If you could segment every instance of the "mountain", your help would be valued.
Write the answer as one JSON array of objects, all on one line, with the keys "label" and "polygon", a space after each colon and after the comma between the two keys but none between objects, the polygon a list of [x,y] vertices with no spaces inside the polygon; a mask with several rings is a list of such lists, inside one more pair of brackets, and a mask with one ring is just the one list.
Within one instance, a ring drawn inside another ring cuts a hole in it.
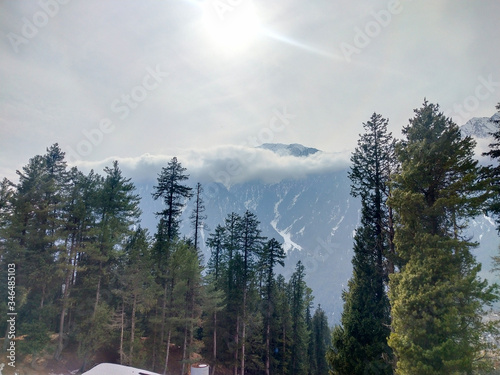
[{"label": "mountain", "polygon": [[306,147],[302,145],[298,144],[289,144],[291,145],[272,143],[266,143],[257,147],[259,148],[266,149],[272,151],[276,154],[280,156],[284,156],[307,157],[320,151],[314,148]]},{"label": "mountain", "polygon": [[[261,223],[262,235],[276,239],[282,243],[287,255],[284,268],[276,270],[287,278],[293,273],[296,263],[301,259],[306,269],[306,282],[312,289],[315,297],[314,304],[320,304],[329,315],[330,322],[338,321],[343,307],[341,295],[352,272],[351,258],[354,231],[359,221],[360,202],[350,196],[350,181],[347,175],[348,170],[344,168],[336,171],[321,173],[305,178],[285,179],[276,183],[265,183],[261,181],[250,181],[232,185],[228,187],[220,183],[210,182],[210,191],[203,196],[207,218],[205,223],[208,229],[201,232],[205,261],[211,256],[204,244],[210,232],[219,224],[223,224],[226,217],[232,212],[242,214],[248,209],[256,214]],[[152,199],[151,194],[156,181],[152,180],[136,185],[141,196],[142,225],[154,233],[157,221],[153,213],[161,210],[161,203]],[[307,158],[322,151],[300,145],[265,144],[259,147],[275,152],[277,158],[288,157]],[[182,217],[181,232],[187,236],[193,235],[188,218],[193,208],[192,199],[185,207]]]},{"label": "mountain", "polygon": [[495,132],[498,128],[498,122],[500,122],[500,113],[496,113],[491,117],[479,117],[470,119],[466,124],[460,127],[461,132],[463,136],[471,136],[477,139],[486,139],[491,138],[491,133]]},{"label": "mountain", "polygon": [[[284,268],[277,271],[288,278],[294,270],[297,261],[301,260],[305,264],[308,285],[312,288],[315,297],[314,304],[320,304],[328,314],[330,324],[339,323],[343,305],[342,294],[352,273],[351,263],[354,231],[359,223],[360,209],[360,201],[350,196],[350,181],[348,177],[348,168],[338,168],[334,171],[322,172],[295,179],[287,178],[275,183],[268,183],[258,180],[254,180],[227,186],[220,183],[210,182],[210,192],[204,195],[208,230],[202,231],[203,244],[211,231],[219,224],[223,224],[226,217],[232,212],[242,214],[248,209],[255,213],[261,222],[262,235],[281,241],[287,253]],[[500,241],[495,229],[495,223],[488,217],[480,216],[471,220],[467,235],[480,244],[475,252],[479,261],[483,264],[482,278],[497,279],[489,271],[491,267],[491,256],[497,253]],[[272,151],[277,159],[295,157],[303,161],[321,154],[321,151],[298,144],[263,144],[260,148]],[[152,213],[160,210],[160,203],[152,200],[151,191],[157,180],[152,180],[137,186],[142,197],[143,225],[150,229],[151,233],[155,233],[156,219]],[[497,117],[473,119],[462,127],[462,133],[476,137],[488,136],[494,128],[494,121]],[[192,202],[187,202],[184,212],[181,230],[184,235],[192,236],[188,218],[192,210]],[[205,258],[208,261],[209,250],[203,247]]]}]

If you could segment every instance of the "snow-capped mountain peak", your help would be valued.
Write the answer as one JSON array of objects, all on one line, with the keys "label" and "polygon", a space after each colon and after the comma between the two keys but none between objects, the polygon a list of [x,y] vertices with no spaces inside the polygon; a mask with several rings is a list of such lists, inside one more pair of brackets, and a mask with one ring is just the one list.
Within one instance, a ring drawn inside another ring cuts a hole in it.
[{"label": "snow-capped mountain peak", "polygon": [[492,133],[498,130],[498,125],[500,121],[500,113],[496,113],[491,117],[476,117],[471,119],[464,125],[460,129],[463,136],[471,136],[475,138],[482,139],[490,138]]},{"label": "snow-capped mountain peak", "polygon": [[280,156],[284,156],[307,157],[320,151],[314,148],[307,147],[300,144],[292,144],[270,143],[266,143],[257,147],[260,148],[269,150]]}]

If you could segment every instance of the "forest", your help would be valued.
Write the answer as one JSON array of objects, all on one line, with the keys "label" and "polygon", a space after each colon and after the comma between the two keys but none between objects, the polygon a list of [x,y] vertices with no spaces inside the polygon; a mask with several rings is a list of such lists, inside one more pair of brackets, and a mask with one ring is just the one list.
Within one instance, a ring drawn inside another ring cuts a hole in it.
[{"label": "forest", "polygon": [[[206,243],[212,254],[205,261],[200,254],[200,232],[205,220],[202,184],[190,185],[188,172],[175,157],[159,172],[152,197],[160,203],[155,234],[140,226],[139,198],[132,180],[124,176],[116,160],[101,175],[93,171],[84,174],[75,167],[69,168],[57,143],[48,148],[46,154],[33,157],[18,173],[18,183],[4,179],[0,186],[0,243],[1,279],[16,281],[0,291],[2,316],[16,311],[16,354],[30,357],[35,367],[38,358],[49,355],[60,361],[70,352],[78,353],[82,372],[96,363],[97,354],[104,350],[116,353],[116,362],[165,374],[186,374],[191,364],[202,361],[211,365],[212,374],[350,375],[355,374],[462,374],[493,373],[496,364],[495,345],[484,337],[497,334],[498,322],[482,319],[499,296],[498,285],[490,285],[478,276],[481,267],[471,251],[478,245],[465,234],[470,219],[484,213],[494,219],[500,232],[500,128],[493,136],[493,142],[486,153],[497,165],[479,165],[474,153],[475,143],[471,137],[462,137],[458,126],[434,104],[425,101],[402,131],[403,139],[397,141],[388,130],[388,120],[375,112],[366,123],[350,160],[351,195],[361,201],[360,222],[353,239],[353,275],[343,293],[344,306],[340,324],[330,328],[325,312],[313,302],[313,291],[305,284],[306,267],[299,261],[288,281],[276,271],[287,260],[280,241],[261,236],[260,221],[252,211],[227,213],[226,220],[211,231]],[[180,216],[188,199],[194,200],[194,209],[189,218],[193,236],[180,235]],[[8,350],[10,326],[5,318],[0,324],[5,333],[4,352]],[[492,259],[500,270],[500,256]]]},{"label": "forest", "polygon": [[[202,185],[187,186],[189,176],[175,156],[159,173],[152,197],[162,203],[156,231],[152,236],[140,224],[139,197],[131,180],[123,176],[117,161],[104,169],[104,176],[92,171],[86,175],[74,167],[68,169],[63,150],[55,143],[42,155],[35,156],[18,173],[19,181],[16,185],[4,178],[0,190],[0,243],[3,280],[13,280],[8,288],[2,289],[2,316],[14,311],[16,324],[1,323],[5,336],[3,351],[14,351],[16,356],[30,356],[33,368],[37,369],[38,360],[49,355],[61,362],[66,354],[76,352],[81,362],[81,373],[93,366],[100,351],[114,352],[118,363],[170,374],[187,372],[191,364],[203,361],[211,365],[212,373],[279,373],[304,374],[308,372],[327,374],[326,354],[330,333],[326,315],[320,306],[314,309],[312,292],[305,282],[305,268],[299,261],[289,281],[276,273],[277,266],[284,264],[285,254],[279,241],[262,237],[258,218],[250,211],[228,214],[225,222],[217,226],[206,241],[212,256],[205,262],[199,250],[200,232],[205,218]],[[179,231],[181,213],[187,199],[195,199],[194,209],[190,217],[193,238],[182,237]]]}]

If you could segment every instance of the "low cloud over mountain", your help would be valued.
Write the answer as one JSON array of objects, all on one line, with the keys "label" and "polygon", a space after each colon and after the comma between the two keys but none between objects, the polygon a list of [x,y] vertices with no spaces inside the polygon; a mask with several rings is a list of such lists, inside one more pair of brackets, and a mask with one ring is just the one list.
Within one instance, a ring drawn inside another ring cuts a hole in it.
[{"label": "low cloud over mountain", "polygon": [[78,162],[78,167],[85,171],[92,169],[100,171],[114,160],[118,160],[125,175],[136,181],[150,180],[152,176],[156,176],[175,155],[193,179],[206,183],[213,182],[221,183],[227,187],[237,184],[252,181],[260,181],[266,183],[276,183],[285,179],[299,179],[314,175],[337,171],[346,168],[349,164],[350,153],[328,153],[298,145],[279,145],[275,144],[257,148],[242,146],[223,146],[206,149],[193,149],[180,152],[176,154],[155,155],[147,154],[131,158],[112,157],[98,162]]}]

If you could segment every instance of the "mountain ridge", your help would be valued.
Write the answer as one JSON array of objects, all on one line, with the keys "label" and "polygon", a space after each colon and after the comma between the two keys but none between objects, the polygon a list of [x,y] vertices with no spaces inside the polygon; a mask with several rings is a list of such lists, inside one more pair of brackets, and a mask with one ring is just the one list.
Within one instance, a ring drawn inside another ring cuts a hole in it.
[{"label": "mountain ridge", "polygon": [[[327,313],[331,324],[338,324],[343,307],[342,294],[352,273],[352,250],[354,233],[359,224],[360,201],[350,196],[349,166],[335,170],[325,171],[299,178],[286,178],[276,182],[267,183],[262,181],[252,180],[226,186],[217,182],[210,182],[210,193],[204,195],[206,210],[208,230],[202,230],[202,250],[207,261],[210,255],[209,250],[205,245],[205,241],[211,231],[219,224],[223,224],[228,214],[235,212],[241,215],[247,210],[254,212],[261,223],[262,235],[271,238],[275,238],[282,243],[287,255],[284,268],[276,270],[286,277],[290,277],[297,261],[301,260],[306,269],[306,280],[315,295],[314,305],[320,304]],[[489,272],[491,268],[491,256],[495,254],[500,243],[494,224],[486,216],[479,216],[471,220],[467,234],[480,244],[474,252],[479,262],[483,263],[482,278],[494,279],[496,277]],[[281,144],[265,144],[258,147],[274,152],[277,158],[292,157],[305,161],[310,157],[315,159],[322,151],[296,143],[291,145]],[[491,119],[497,119],[495,115],[490,118],[471,120],[461,127],[464,134],[476,137],[487,135],[492,130]],[[151,191],[154,182],[141,186],[143,212],[157,212],[159,203],[152,200]],[[181,233],[186,236],[192,236],[188,218],[193,209],[192,202],[187,202],[182,218]],[[156,220],[150,213],[150,218],[143,223],[151,232],[155,232]]]}]

